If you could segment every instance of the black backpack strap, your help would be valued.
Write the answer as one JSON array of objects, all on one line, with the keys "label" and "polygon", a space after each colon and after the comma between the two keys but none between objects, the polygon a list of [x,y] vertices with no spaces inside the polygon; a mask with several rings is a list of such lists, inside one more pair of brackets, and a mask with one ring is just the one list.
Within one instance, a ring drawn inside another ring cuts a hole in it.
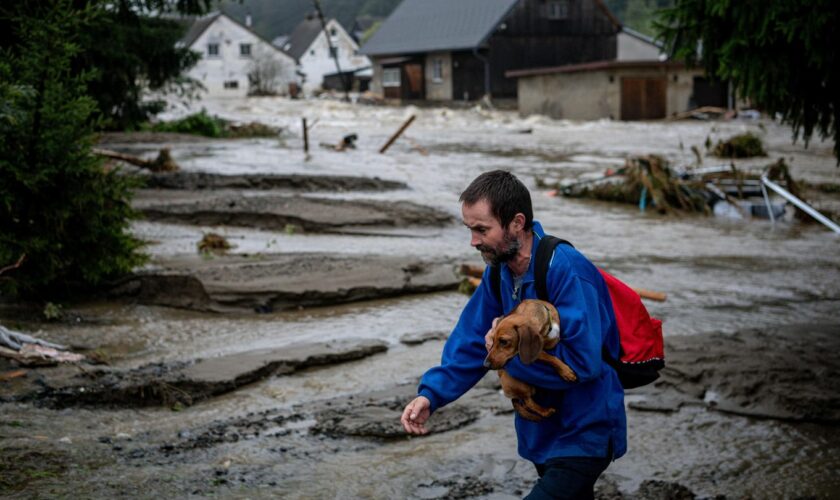
[{"label": "black backpack strap", "polygon": [[489,283],[490,289],[492,293],[497,299],[501,307],[502,302],[501,299],[501,267],[498,265],[494,266],[490,266],[489,275]]},{"label": "black backpack strap", "polygon": [[569,241],[552,236],[546,235],[539,241],[536,253],[536,259],[534,265],[534,274],[536,295],[539,299],[550,302],[547,290],[547,273],[551,263],[551,259],[556,247],[560,244],[564,244],[574,247]]}]

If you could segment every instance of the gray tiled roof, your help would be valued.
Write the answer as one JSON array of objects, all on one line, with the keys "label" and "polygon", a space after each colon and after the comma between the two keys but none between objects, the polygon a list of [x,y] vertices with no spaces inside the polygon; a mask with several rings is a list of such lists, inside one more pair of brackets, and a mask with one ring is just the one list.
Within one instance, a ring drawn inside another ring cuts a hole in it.
[{"label": "gray tiled roof", "polygon": [[295,58],[299,60],[321,32],[322,28],[320,21],[317,17],[310,17],[305,19],[299,24],[296,27],[285,43],[282,47],[284,50]]},{"label": "gray tiled roof", "polygon": [[445,50],[470,49],[479,46],[513,7],[518,0],[404,0],[361,49],[361,53],[368,55],[409,54]]},{"label": "gray tiled roof", "polygon": [[201,35],[221,14],[220,12],[216,12],[209,15],[196,19],[185,34],[180,41],[185,47],[190,47]]}]

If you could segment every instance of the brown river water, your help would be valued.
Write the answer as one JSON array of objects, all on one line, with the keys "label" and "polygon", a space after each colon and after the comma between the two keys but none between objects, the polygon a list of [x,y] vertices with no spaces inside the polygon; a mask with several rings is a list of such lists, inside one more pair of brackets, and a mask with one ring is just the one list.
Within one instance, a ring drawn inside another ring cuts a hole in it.
[{"label": "brown river water", "polygon": [[[255,437],[172,455],[151,451],[220,421],[293,410],[294,406],[412,383],[439,359],[442,340],[409,347],[398,342],[404,334],[450,330],[467,298],[453,291],[272,314],[206,314],[159,307],[90,302],[73,308],[88,319],[78,325],[56,324],[21,325],[52,341],[105,349],[122,368],[287,345],[304,340],[374,338],[389,342],[389,352],[361,360],[271,378],[185,409],[48,409],[22,403],[0,405],[0,466],[13,470],[12,460],[27,461],[25,485],[2,494],[22,498],[198,497],[261,498],[434,498],[457,495],[511,499],[526,493],[537,476],[530,464],[518,458],[511,414],[484,414],[471,425],[421,438],[380,441],[319,439],[307,434],[312,421],[290,419]],[[665,336],[690,336],[805,323],[827,325],[840,335],[840,238],[819,225],[736,221],[692,216],[664,217],[632,207],[546,196],[535,179],[571,179],[620,166],[627,155],[657,153],[680,165],[694,161],[689,147],[749,130],[761,135],[771,158],[744,160],[738,166],[758,168],[783,155],[793,167],[793,176],[815,182],[840,182],[829,143],[791,144],[789,129],[769,121],[641,123],[555,121],[502,111],[365,107],[327,101],[294,102],[268,98],[202,103],[212,114],[288,127],[284,141],[266,139],[173,144],[172,154],[185,170],[221,173],[294,173],[372,176],[405,182],[410,189],[372,193],[316,193],[320,196],[414,201],[450,212],[459,221],[458,194],[478,173],[495,168],[511,169],[532,189],[536,217],[550,233],[567,238],[595,262],[632,285],[669,293],[667,302],[648,304],[652,313],[665,321]],[[628,410],[629,454],[612,464],[605,476],[624,492],[633,492],[646,478],[682,483],[701,497],[758,498],[840,498],[840,433],[836,426],[754,419],[715,412],[697,404],[669,414]],[[243,253],[333,252],[350,255],[379,254],[450,258],[476,262],[466,231],[457,223],[447,227],[367,236],[307,235],[228,227],[218,229]],[[205,228],[140,221],[133,226],[137,235],[154,242],[147,248],[152,257],[191,253]],[[300,152],[299,123],[301,116],[319,120],[309,140],[333,143],[350,132],[359,134],[358,150],[342,153],[313,148],[309,159]],[[429,151],[423,156],[402,139],[384,156],[375,151],[410,113],[419,116],[406,135]],[[159,146],[139,143],[122,149],[146,152]],[[497,485],[491,492],[480,487],[489,481]]]}]

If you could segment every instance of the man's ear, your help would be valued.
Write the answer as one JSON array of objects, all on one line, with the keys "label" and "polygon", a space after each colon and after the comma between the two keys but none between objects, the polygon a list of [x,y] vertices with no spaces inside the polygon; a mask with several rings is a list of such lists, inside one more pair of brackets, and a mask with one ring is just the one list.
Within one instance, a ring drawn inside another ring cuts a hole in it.
[{"label": "man's ear", "polygon": [[512,230],[521,231],[524,229],[526,219],[524,213],[518,212],[511,221],[508,227]]},{"label": "man's ear", "polygon": [[543,349],[543,340],[540,333],[529,327],[520,327],[519,332],[519,354],[521,361],[525,364],[530,364],[537,360],[541,350]]}]

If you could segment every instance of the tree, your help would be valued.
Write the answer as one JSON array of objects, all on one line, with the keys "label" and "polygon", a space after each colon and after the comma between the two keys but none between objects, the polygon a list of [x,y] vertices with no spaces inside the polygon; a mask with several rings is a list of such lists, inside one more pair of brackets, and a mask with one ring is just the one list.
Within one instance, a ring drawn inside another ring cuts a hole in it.
[{"label": "tree", "polygon": [[837,26],[840,21],[840,3],[833,0],[769,0],[762,2],[751,2],[724,0],[676,0],[673,7],[661,11],[656,27],[667,48],[675,57],[691,64],[702,63],[709,74],[724,81],[730,81],[739,95],[750,99],[754,104],[792,126],[794,142],[801,136],[807,145],[815,129],[823,139],[830,137],[834,139],[834,154],[840,164],[840,90],[840,68],[836,48],[840,42]]},{"label": "tree", "polygon": [[[200,58],[186,47],[175,46],[186,30],[186,25],[174,19],[174,14],[201,14],[211,6],[213,0],[73,0],[68,2],[67,9],[77,15],[85,11],[89,17],[84,30],[76,35],[75,43],[78,48],[73,58],[72,67],[75,74],[88,73],[87,83],[89,94],[96,100],[101,118],[99,127],[109,129],[131,129],[161,110],[164,103],[144,100],[144,91],[165,91],[189,95],[198,87],[198,83],[181,75]],[[29,16],[44,5],[54,5],[53,0],[17,0],[9,2],[0,2],[0,47],[15,47],[21,43],[20,31],[14,27],[16,19]]]},{"label": "tree", "polygon": [[91,154],[92,134],[95,123],[96,101],[86,94],[92,72],[74,73],[71,65],[80,52],[79,35],[97,18],[94,9],[74,9],[68,0],[48,0],[30,6],[29,10],[12,19],[17,45],[0,49],[0,215],[0,268],[16,261],[22,264],[0,277],[0,291],[3,295],[37,298],[57,297],[92,286],[129,271],[145,259],[137,252],[141,243],[128,233],[128,225],[133,213],[129,204],[131,181],[114,171],[104,172],[100,159]]}]

